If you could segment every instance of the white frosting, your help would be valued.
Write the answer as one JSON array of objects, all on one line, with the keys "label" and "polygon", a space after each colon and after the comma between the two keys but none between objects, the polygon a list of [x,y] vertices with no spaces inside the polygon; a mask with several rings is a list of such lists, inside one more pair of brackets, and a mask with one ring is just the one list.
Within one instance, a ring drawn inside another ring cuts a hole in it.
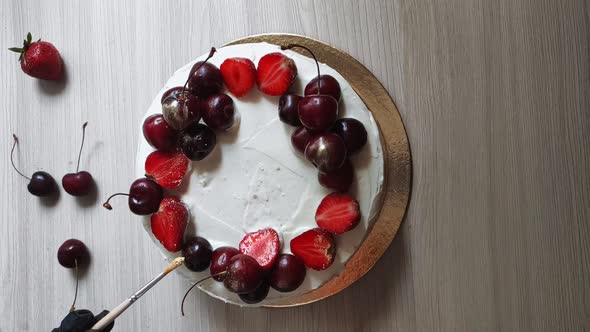
[{"label": "white frosting", "polygon": [[[278,97],[265,96],[254,87],[249,94],[239,99],[232,96],[238,116],[235,126],[227,132],[217,134],[217,145],[211,154],[203,160],[192,163],[192,168],[180,188],[169,193],[178,195],[191,210],[191,220],[187,234],[197,234],[206,238],[214,248],[221,246],[237,247],[245,233],[268,227],[275,229],[281,236],[282,252],[290,253],[290,240],[308,229],[317,227],[314,217],[316,209],[322,198],[330,192],[318,183],[316,169],[293,149],[289,138],[294,128],[281,122],[278,117]],[[305,293],[318,287],[342,271],[345,264],[362,242],[367,230],[380,210],[384,162],[379,130],[373,117],[357,94],[340,74],[325,64],[320,64],[321,73],[334,76],[340,84],[342,91],[342,98],[339,105],[339,117],[354,117],[364,124],[368,134],[367,145],[351,159],[355,170],[355,182],[351,191],[359,202],[362,215],[360,223],[354,230],[337,236],[337,254],[333,265],[325,271],[307,270],[306,280],[298,289],[290,293],[280,293],[271,288],[268,297],[258,305],[271,304],[278,299]],[[316,67],[312,59],[291,51],[280,51],[279,46],[263,43],[228,46],[218,49],[210,62],[218,66],[228,57],[247,57],[256,64],[263,55],[273,52],[282,52],[294,60],[298,69],[298,76],[292,90],[302,95],[303,86],[316,76]],[[160,98],[165,91],[172,87],[183,85],[194,62],[205,59],[204,55],[176,71],[155,98],[142,121],[150,115],[161,112]],[[238,296],[227,291],[221,283],[209,280],[199,286],[213,297],[244,306]],[[154,149],[144,140],[141,129],[136,163],[137,177],[145,175],[144,163],[147,156]],[[148,217],[144,223],[146,230],[169,261],[178,255],[169,253],[152,235]],[[208,276],[208,270],[201,273],[194,273],[183,267],[177,270],[184,276],[193,281]]]}]

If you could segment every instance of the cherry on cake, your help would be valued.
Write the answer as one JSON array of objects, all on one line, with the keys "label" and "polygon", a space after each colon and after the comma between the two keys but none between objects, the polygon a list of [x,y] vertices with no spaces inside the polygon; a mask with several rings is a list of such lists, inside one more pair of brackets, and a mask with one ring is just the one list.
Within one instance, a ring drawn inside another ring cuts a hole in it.
[{"label": "cherry on cake", "polygon": [[176,71],[157,95],[142,120],[137,157],[136,172],[146,187],[160,186],[164,196],[142,196],[142,192],[134,191],[134,209],[142,214],[152,213],[144,222],[145,229],[168,260],[184,255],[188,264],[178,270],[188,279],[194,281],[213,276],[198,285],[211,296],[240,305],[269,305],[316,289],[343,271],[347,262],[361,244],[381,208],[384,161],[378,126],[363,102],[343,77],[328,65],[314,62],[313,49],[307,50],[309,57],[290,50],[301,45],[237,44],[215,49]]}]

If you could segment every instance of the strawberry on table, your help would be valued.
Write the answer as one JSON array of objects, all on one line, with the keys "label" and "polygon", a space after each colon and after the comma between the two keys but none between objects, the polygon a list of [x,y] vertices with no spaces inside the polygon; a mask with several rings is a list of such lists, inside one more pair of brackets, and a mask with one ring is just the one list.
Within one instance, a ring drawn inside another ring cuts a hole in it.
[{"label": "strawberry on table", "polygon": [[244,58],[237,57],[233,58],[228,58],[221,64],[220,69],[225,85],[231,93],[237,97],[241,97],[247,94],[256,82],[256,69],[254,64],[250,59]]},{"label": "strawberry on table", "polygon": [[259,61],[256,73],[257,75],[257,82],[259,90],[265,94],[273,96],[279,96],[285,93],[294,80],[297,74],[297,67],[292,59],[279,52],[265,54]]},{"label": "strawberry on table", "polygon": [[32,37],[30,31],[25,39],[22,48],[14,47],[8,49],[20,54],[19,61],[21,65],[21,69],[28,75],[39,79],[56,81],[62,79],[63,69],[63,61],[58,51],[53,44],[39,39],[38,41],[32,42]]},{"label": "strawberry on table", "polygon": [[348,231],[354,228],[360,220],[360,211],[358,202],[351,195],[340,193],[331,193],[322,200],[316,211],[315,217],[317,225],[321,228],[333,234],[340,234]]},{"label": "strawberry on table", "polygon": [[336,246],[334,238],[332,234],[320,228],[314,228],[303,233],[291,240],[290,245],[292,253],[301,259],[307,267],[319,271],[327,269],[333,263],[335,256]]},{"label": "strawberry on table", "polygon": [[188,223],[189,213],[188,209],[184,203],[177,197],[166,197],[161,201],[158,211],[151,216],[151,229],[153,234],[168,251],[172,252],[176,252],[182,249],[183,238],[186,227]]},{"label": "strawberry on table", "polygon": [[171,189],[177,188],[181,185],[182,181],[190,166],[189,160],[182,151],[166,152],[158,150],[148,154],[145,164],[146,177],[150,178],[164,188]]},{"label": "strawberry on table", "polygon": [[242,253],[255,258],[261,267],[266,270],[272,267],[278,255],[280,247],[280,242],[278,233],[273,228],[266,228],[254,232],[248,233],[242,240],[239,245],[239,251]]}]

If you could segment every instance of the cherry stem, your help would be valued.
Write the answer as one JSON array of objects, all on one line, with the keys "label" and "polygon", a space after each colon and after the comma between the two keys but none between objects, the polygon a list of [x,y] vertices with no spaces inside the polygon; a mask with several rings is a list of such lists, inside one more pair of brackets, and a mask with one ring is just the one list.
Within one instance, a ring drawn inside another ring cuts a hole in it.
[{"label": "cherry stem", "polygon": [[13,156],[15,148],[18,143],[18,138],[14,133],[13,135],[14,141],[11,153],[10,159],[12,166],[17,173],[24,178],[30,181],[31,179],[23,174],[23,173],[19,171],[15,165],[13,160]]},{"label": "cherry stem", "polygon": [[317,70],[317,77],[318,81],[317,86],[318,86],[317,90],[317,94],[320,95],[320,72],[319,63],[315,55],[308,47],[298,44],[289,44],[285,46],[281,46],[281,50],[287,50],[296,47],[302,48],[309,52],[313,58],[315,62]]},{"label": "cherry stem", "polygon": [[223,275],[227,273],[227,271],[223,271],[216,274],[212,275],[211,275],[198,281],[191,286],[186,292],[182,300],[181,305],[181,312],[182,316],[185,316],[184,311],[184,304],[186,299],[188,295],[192,290],[195,287],[199,284],[209,279],[214,277]]},{"label": "cherry stem", "polygon": [[118,196],[129,196],[129,194],[123,193],[115,193],[109,197],[105,203],[103,203],[103,207],[109,210],[112,210],[112,207],[109,202],[113,197]]},{"label": "cherry stem", "polygon": [[75,310],[75,304],[77,299],[78,293],[79,278],[78,267],[78,263],[76,258],[75,263],[75,275],[76,279],[75,292],[74,299],[69,311],[72,312]]},{"label": "cherry stem", "polygon": [[85,122],[82,127],[83,131],[82,142],[80,147],[79,154],[77,162],[76,173],[78,173],[79,169],[80,161],[81,157],[82,149],[84,145],[85,137],[85,130],[88,123],[89,122]]},{"label": "cherry stem", "polygon": [[[216,47],[212,47],[209,54],[205,60],[201,63],[193,73],[192,75],[195,75],[202,66],[213,56],[216,51]],[[184,94],[187,89],[187,86],[192,76],[190,74],[183,87],[182,97],[183,96],[184,98]]]}]

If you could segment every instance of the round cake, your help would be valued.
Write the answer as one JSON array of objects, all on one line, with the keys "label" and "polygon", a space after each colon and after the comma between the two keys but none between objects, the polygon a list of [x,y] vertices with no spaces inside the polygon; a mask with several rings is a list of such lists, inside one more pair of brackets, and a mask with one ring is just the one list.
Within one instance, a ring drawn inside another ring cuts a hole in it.
[{"label": "round cake", "polygon": [[[216,131],[217,144],[208,156],[198,161],[190,161],[190,167],[179,187],[165,192],[165,196],[177,196],[188,208],[190,216],[185,236],[196,235],[207,239],[213,249],[225,246],[237,248],[246,234],[270,228],[279,233],[280,253],[291,253],[290,241],[307,231],[318,227],[315,216],[319,203],[333,191],[322,186],[318,181],[318,169],[291,145],[291,135],[297,128],[281,121],[278,114],[279,96],[265,95],[254,86],[247,94],[238,98],[224,87],[222,91],[232,98],[235,112],[233,127],[223,131]],[[354,118],[362,123],[367,133],[367,141],[359,152],[349,157],[354,169],[354,181],[348,193],[358,201],[361,221],[350,231],[334,236],[336,247],[334,262],[321,272],[307,267],[304,282],[292,292],[279,292],[272,287],[264,300],[254,305],[271,305],[275,301],[305,293],[315,289],[343,271],[346,263],[360,245],[381,209],[384,172],[384,159],[379,129],[373,117],[363,102],[343,77],[336,71],[324,64],[319,64],[321,73],[333,76],[341,87],[341,97],[338,104],[338,118]],[[236,45],[219,48],[208,62],[218,67],[227,59],[236,57],[249,59],[256,65],[264,55],[279,52],[293,60],[298,74],[288,91],[301,95],[306,84],[317,76],[315,59],[266,43]],[[184,85],[195,63],[206,59],[207,53],[176,71],[154,99],[141,123],[152,115],[162,113],[162,95],[171,88]],[[224,283],[209,279],[198,286],[213,297],[239,305],[246,305],[238,295],[226,289]],[[140,132],[135,173],[141,178],[146,174],[146,158],[155,150]],[[154,236],[149,217],[144,222],[145,229],[168,260],[180,256],[182,252],[171,252]],[[183,266],[178,271],[189,280],[197,281],[210,275],[209,269],[195,273]]]}]

